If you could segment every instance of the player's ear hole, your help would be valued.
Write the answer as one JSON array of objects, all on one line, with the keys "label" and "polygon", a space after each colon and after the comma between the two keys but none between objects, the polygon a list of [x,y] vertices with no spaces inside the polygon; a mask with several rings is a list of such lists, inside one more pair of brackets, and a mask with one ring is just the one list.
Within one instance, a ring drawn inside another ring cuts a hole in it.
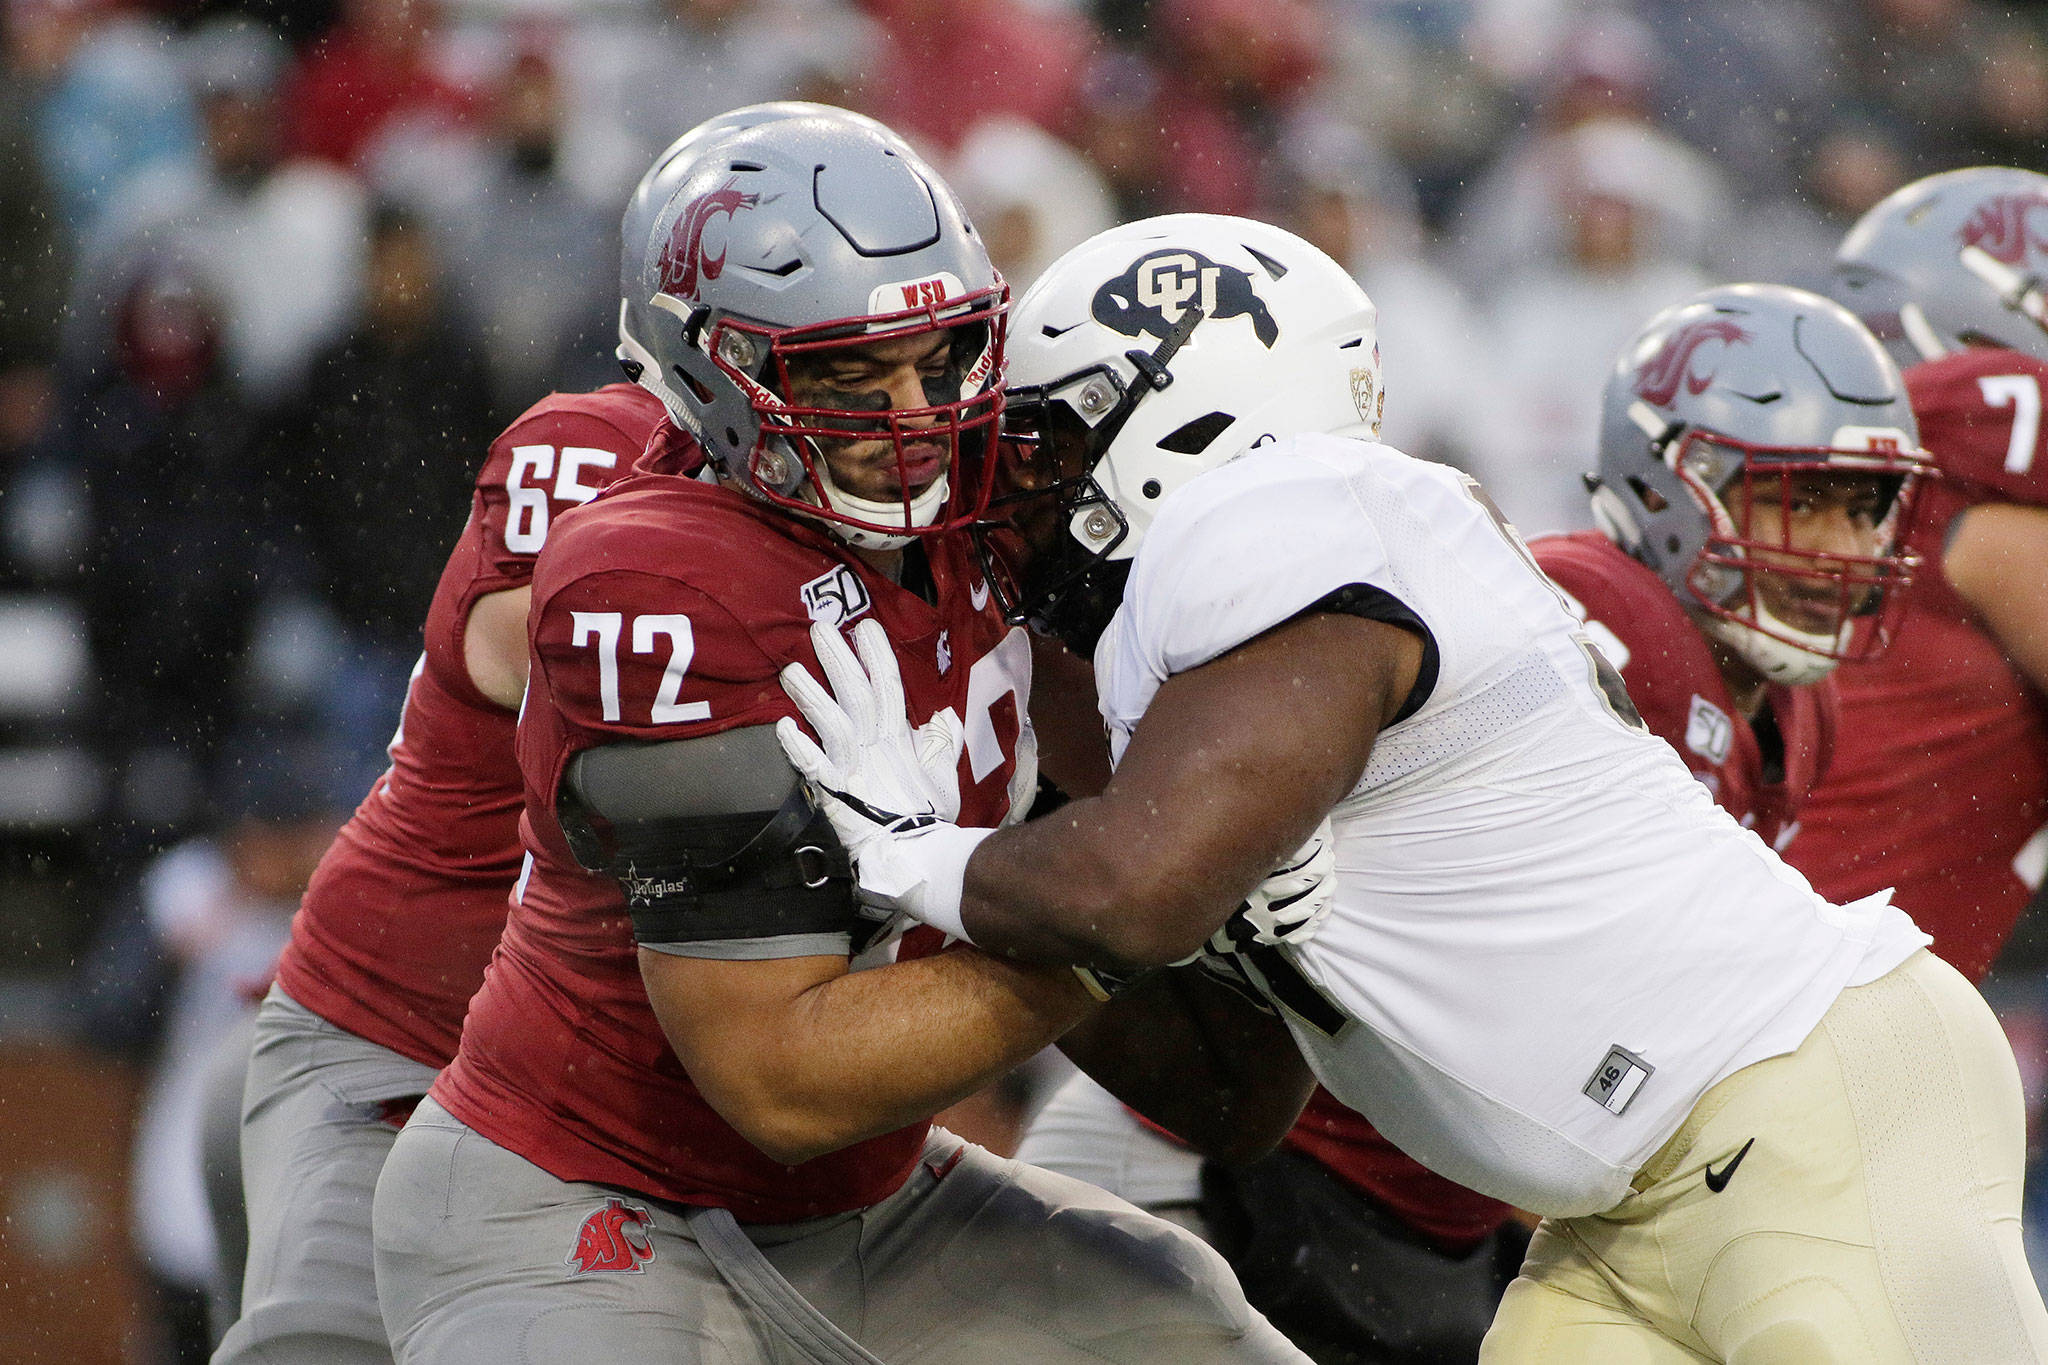
[{"label": "player's ear hole", "polygon": [[1159,448],[1176,453],[1191,455],[1199,454],[1235,421],[1234,415],[1218,411],[1213,411],[1183,425],[1157,442]]},{"label": "player's ear hole", "polygon": [[1669,507],[1668,501],[1662,494],[1638,477],[1629,476],[1627,482],[1645,508],[1652,513],[1661,513]]}]

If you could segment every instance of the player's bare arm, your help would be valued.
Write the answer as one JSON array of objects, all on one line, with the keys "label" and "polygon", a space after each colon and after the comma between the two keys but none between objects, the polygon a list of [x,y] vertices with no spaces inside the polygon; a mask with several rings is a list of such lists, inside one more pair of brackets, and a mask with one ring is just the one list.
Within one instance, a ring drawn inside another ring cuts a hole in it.
[{"label": "player's bare arm", "polygon": [[1107,785],[1111,771],[1110,752],[1097,709],[1097,696],[1091,664],[1049,637],[1034,633],[1031,638],[1033,664],[1030,715],[1039,742],[1038,756],[1040,771],[1070,797],[1095,796]]},{"label": "player's bare arm", "polygon": [[518,708],[527,685],[529,661],[525,624],[532,591],[529,585],[484,595],[474,602],[464,626],[462,658],[471,681],[485,698],[509,710]]},{"label": "player's bare arm", "polygon": [[1091,1010],[1094,1003],[1071,972],[1009,963],[964,946],[930,957],[851,974],[846,958],[823,956],[740,962],[684,957],[640,949],[640,966],[650,1000],[672,1046],[705,1097],[737,1131],[770,1156],[793,1165],[919,1121],[994,1081],[1058,1037]]},{"label": "player's bare arm", "polygon": [[986,838],[968,865],[961,913],[975,943],[1029,960],[1102,964],[1129,969],[1163,966],[1195,952],[1278,863],[1299,846],[1360,777],[1378,731],[1393,718],[1413,689],[1424,653],[1420,637],[1399,627],[1353,616],[1317,614],[1294,620],[1162,685],[1103,794],[1075,802],[1052,817]]},{"label": "player's bare arm", "polygon": [[2036,688],[2048,692],[2048,509],[1988,502],[1965,510],[1954,520],[1943,556],[1943,570],[1948,580],[2003,648],[2004,652]]},{"label": "player's bare arm", "polygon": [[1188,966],[1150,975],[1062,1037],[1058,1045],[1091,1079],[1205,1155],[1230,1164],[1244,1164],[1268,1153],[1287,1134],[1313,1089],[1314,1078],[1279,1016],[1258,1007],[1200,967]]}]

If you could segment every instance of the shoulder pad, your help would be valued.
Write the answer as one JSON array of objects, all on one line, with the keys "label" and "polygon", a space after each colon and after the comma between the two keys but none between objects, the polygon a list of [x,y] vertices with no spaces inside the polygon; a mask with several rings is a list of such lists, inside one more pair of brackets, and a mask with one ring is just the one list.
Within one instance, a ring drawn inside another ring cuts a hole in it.
[{"label": "shoulder pad", "polygon": [[769,726],[754,726],[696,738],[648,743],[625,742],[584,751],[570,760],[557,793],[556,818],[573,854],[586,869],[617,877],[625,892],[638,941],[649,946],[697,945],[738,940],[800,939],[849,934],[856,913],[849,861],[825,817],[817,812]]}]

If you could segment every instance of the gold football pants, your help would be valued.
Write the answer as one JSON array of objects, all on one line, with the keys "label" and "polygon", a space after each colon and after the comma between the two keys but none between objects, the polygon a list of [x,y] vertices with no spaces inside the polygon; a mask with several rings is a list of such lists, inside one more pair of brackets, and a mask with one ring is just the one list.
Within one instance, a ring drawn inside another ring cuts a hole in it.
[{"label": "gold football pants", "polygon": [[1843,993],[1799,1050],[1745,1068],[1707,1091],[1684,1125],[1638,1174],[1633,1195],[1602,1215],[1544,1221],[1486,1339],[1481,1365],[1892,1365],[1989,1365],[2048,1361],[2048,1315],[2026,1264],[2019,1230],[2025,1130],[2020,1082],[2009,1045],[1988,1006],[1958,972],[1924,949],[1879,980]]}]

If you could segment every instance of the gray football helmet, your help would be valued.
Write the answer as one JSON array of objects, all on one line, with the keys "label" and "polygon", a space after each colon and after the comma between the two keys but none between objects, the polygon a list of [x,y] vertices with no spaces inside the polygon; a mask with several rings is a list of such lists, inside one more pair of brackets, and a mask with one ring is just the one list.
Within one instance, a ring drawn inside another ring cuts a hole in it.
[{"label": "gray football helmet", "polygon": [[776,101],[741,107],[709,118],[681,135],[658,156],[641,179],[626,207],[621,226],[621,292],[617,357],[630,380],[646,388],[673,408],[660,368],[653,361],[647,340],[654,326],[650,301],[637,293],[645,249],[657,215],[694,168],[696,155],[707,151],[719,138],[765,124],[797,117],[836,119],[899,141],[895,133],[870,117],[834,106],[802,101]]},{"label": "gray football helmet", "polygon": [[[991,449],[1001,410],[1007,290],[950,188],[893,133],[833,114],[778,118],[701,143],[653,213],[639,212],[638,254],[628,241],[622,279],[625,314],[671,416],[697,439],[721,473],[764,500],[825,522],[842,538],[861,548],[898,548],[917,536],[960,529],[986,506]],[[790,365],[843,349],[936,333],[950,340],[946,372],[925,382],[925,406],[915,408],[794,406]],[[860,497],[835,485],[824,452],[837,443],[891,441],[903,495],[886,501]],[[931,461],[906,447],[946,449],[943,473],[918,486]]]},{"label": "gray football helmet", "polygon": [[1867,212],[1850,231],[1838,251],[1831,293],[1885,341],[1902,366],[1940,357],[1973,344],[1989,344],[2048,360],[2048,193],[2048,176],[2014,168],[1976,167],[1931,175],[1897,190]]},{"label": "gray football helmet", "polygon": [[[1618,357],[1606,384],[1593,505],[1603,529],[1704,615],[1703,628],[1773,681],[1795,686],[1816,681],[1843,659],[1866,657],[1884,646],[1913,564],[1899,548],[1917,477],[1929,467],[1899,372],[1875,338],[1841,306],[1804,290],[1747,283],[1707,290],[1654,316]],[[1879,554],[1850,556],[1805,550],[1791,544],[1793,474],[1877,475],[1886,500],[1879,511]],[[1796,581],[1796,595],[1833,625],[1813,631],[1784,620],[1766,606],[1756,580],[1766,573]],[[1762,500],[1779,502],[1778,536],[1767,539],[1748,534]],[[1856,617],[1876,614],[1878,621],[1858,630]]]}]

